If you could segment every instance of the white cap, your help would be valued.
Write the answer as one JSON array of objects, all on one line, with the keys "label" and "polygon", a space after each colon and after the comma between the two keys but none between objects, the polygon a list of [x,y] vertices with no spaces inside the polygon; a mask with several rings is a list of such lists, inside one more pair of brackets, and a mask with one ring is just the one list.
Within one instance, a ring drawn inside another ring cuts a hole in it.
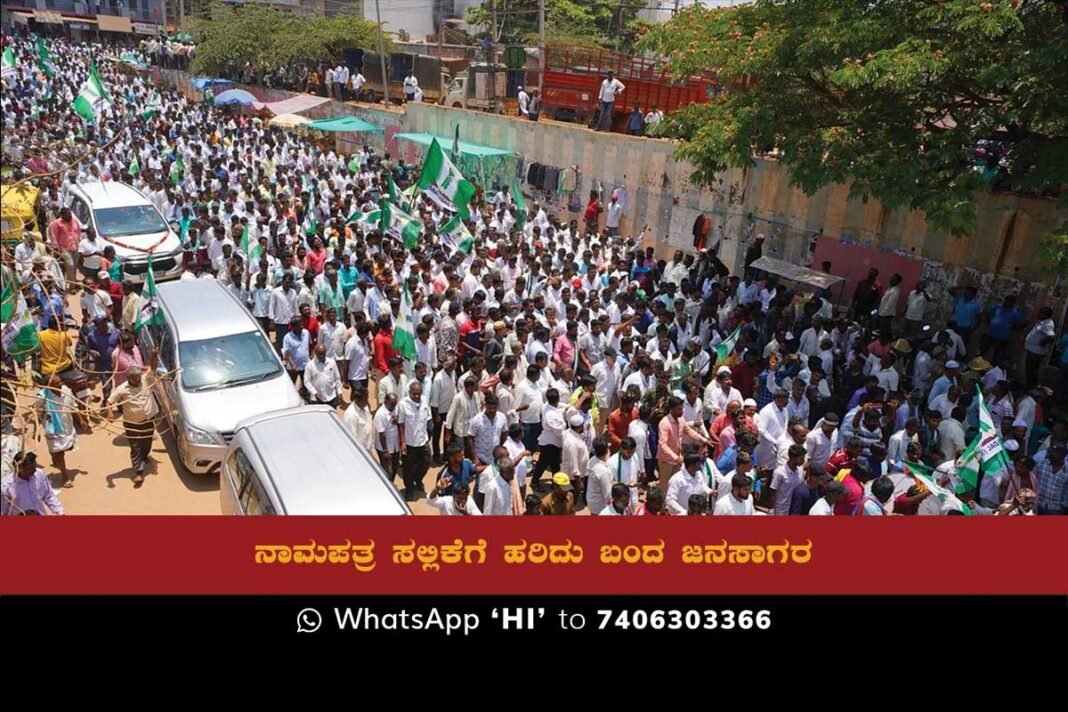
[{"label": "white cap", "polygon": [[731,375],[731,369],[726,366],[721,366],[717,369],[716,376],[725,375]]},{"label": "white cap", "polygon": [[574,414],[570,417],[569,422],[572,427],[577,427],[581,426],[585,423],[583,416],[578,414]]},{"label": "white cap", "polygon": [[954,360],[949,360],[945,365],[947,369],[955,368],[959,368],[960,366],[959,362],[958,362]]},{"label": "white cap", "polygon": [[753,398],[748,398],[744,400],[743,405],[745,407],[757,407],[757,403]]},{"label": "white cap", "polygon": [[1015,419],[1012,424],[1012,427],[1015,428],[1019,427],[1022,428],[1027,428],[1028,424],[1021,419]]},{"label": "white cap", "polygon": [[1019,450],[1019,443],[1014,439],[1009,439],[1004,442],[1004,448],[1010,452],[1014,452]]}]

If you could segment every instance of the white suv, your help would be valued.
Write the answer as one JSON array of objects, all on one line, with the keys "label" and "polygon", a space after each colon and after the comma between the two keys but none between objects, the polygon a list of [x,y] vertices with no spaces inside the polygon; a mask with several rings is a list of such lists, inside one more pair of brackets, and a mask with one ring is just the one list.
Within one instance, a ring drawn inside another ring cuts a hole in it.
[{"label": "white suv", "polygon": [[145,280],[148,256],[146,250],[151,249],[155,280],[160,281],[178,278],[182,273],[183,249],[178,235],[144,194],[129,185],[116,182],[88,182],[71,187],[67,206],[84,229],[91,226],[95,229],[99,240],[105,245],[112,245],[123,268],[123,280],[141,284]]}]

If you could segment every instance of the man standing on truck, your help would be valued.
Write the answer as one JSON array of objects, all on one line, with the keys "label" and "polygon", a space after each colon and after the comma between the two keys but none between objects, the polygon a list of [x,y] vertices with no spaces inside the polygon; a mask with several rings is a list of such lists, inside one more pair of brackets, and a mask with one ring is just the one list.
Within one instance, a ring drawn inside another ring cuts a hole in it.
[{"label": "man standing on truck", "polygon": [[414,70],[409,70],[409,71],[403,82],[403,89],[405,96],[406,102],[413,102],[415,99],[416,91],[419,86],[418,81],[414,75]]},{"label": "man standing on truck", "polygon": [[518,89],[517,99],[518,103],[518,115],[521,117],[525,117],[529,118],[529,110],[528,110],[530,99],[530,95],[525,90],[523,86],[519,86]]},{"label": "man standing on truck", "polygon": [[613,71],[608,71],[606,79],[602,81],[599,94],[600,108],[600,113],[597,125],[597,130],[611,130],[612,118],[616,97],[625,90],[625,87],[620,81],[616,79]]}]

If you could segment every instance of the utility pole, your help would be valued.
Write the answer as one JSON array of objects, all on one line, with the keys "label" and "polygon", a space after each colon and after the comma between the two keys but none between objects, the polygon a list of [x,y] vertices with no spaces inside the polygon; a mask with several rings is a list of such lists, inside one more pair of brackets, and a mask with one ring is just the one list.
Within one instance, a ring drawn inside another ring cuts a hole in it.
[{"label": "utility pole", "polygon": [[385,50],[379,0],[375,0],[376,18],[378,26],[378,40],[381,70],[382,74],[385,105],[388,107],[390,102],[388,89],[389,77],[387,73]]},{"label": "utility pole", "polygon": [[496,63],[496,44],[498,39],[497,8],[497,4],[496,0],[491,0],[491,19],[492,17],[491,41],[487,59],[488,68],[489,98],[490,104],[492,111],[496,112],[496,81],[495,77]]},{"label": "utility pole", "polygon": [[444,31],[445,27],[444,22],[444,0],[436,0],[437,13],[438,17],[438,56],[440,60],[443,56],[443,47]]},{"label": "utility pole", "polygon": [[167,0],[161,0],[160,4],[161,20],[161,26],[166,34],[167,30]]},{"label": "utility pole", "polygon": [[179,14],[179,31],[181,31],[184,26],[185,8],[185,0],[178,0]]},{"label": "utility pole", "polygon": [[545,64],[546,56],[545,17],[545,0],[539,0],[538,14],[539,30],[539,52],[541,64],[541,71],[538,78],[538,85],[539,101],[543,86],[543,79],[546,68]]}]

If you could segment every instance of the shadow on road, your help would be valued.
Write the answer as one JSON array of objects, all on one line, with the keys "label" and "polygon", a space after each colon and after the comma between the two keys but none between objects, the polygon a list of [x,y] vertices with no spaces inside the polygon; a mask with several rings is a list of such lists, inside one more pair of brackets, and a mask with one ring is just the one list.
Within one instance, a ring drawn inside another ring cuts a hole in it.
[{"label": "shadow on road", "polygon": [[[198,492],[219,490],[219,477],[218,473],[200,475],[189,472],[182,463],[178,452],[178,448],[171,428],[165,428],[165,432],[160,434],[160,438],[180,480],[188,490]],[[153,449],[153,453],[158,452],[158,447]]]}]

